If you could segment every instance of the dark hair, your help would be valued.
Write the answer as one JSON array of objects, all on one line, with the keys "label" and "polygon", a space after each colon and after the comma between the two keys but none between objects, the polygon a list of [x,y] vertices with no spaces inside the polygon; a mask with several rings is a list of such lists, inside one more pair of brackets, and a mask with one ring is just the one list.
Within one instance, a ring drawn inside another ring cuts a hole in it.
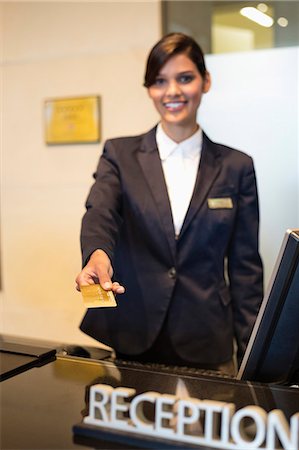
[{"label": "dark hair", "polygon": [[200,47],[193,38],[182,33],[171,33],[164,36],[152,49],[149,54],[147,62],[144,80],[144,86],[149,87],[154,84],[157,76],[163,65],[173,56],[179,54],[186,54],[196,66],[200,74],[205,77],[207,71],[205,66],[204,55]]}]

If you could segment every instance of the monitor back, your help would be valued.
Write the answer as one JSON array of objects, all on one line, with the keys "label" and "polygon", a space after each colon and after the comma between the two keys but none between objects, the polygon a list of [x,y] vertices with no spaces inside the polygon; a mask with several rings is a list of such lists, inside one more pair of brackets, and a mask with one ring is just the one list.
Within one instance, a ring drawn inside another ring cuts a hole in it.
[{"label": "monitor back", "polygon": [[258,314],[237,378],[245,380],[291,384],[299,382],[299,229],[291,229],[286,232],[269,284]]}]

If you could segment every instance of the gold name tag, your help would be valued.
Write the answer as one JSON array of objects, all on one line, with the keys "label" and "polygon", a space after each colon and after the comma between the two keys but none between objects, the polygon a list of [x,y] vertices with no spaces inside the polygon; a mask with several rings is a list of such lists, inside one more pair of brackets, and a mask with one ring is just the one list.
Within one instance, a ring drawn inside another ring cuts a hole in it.
[{"label": "gold name tag", "polygon": [[233,203],[231,198],[229,197],[224,197],[220,198],[209,198],[208,201],[208,207],[211,209],[232,209],[233,207]]},{"label": "gold name tag", "polygon": [[92,284],[94,285],[82,286],[80,287],[83,298],[84,305],[88,308],[105,307],[116,307],[117,305],[114,295],[112,291],[106,291],[98,284]]}]

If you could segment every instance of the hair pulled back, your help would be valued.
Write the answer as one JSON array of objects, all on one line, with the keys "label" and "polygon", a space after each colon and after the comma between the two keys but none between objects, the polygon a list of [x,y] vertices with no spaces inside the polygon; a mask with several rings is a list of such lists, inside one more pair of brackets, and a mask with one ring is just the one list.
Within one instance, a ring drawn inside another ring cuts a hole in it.
[{"label": "hair pulled back", "polygon": [[161,69],[168,60],[175,55],[180,54],[185,54],[196,66],[200,74],[205,77],[207,71],[205,66],[204,55],[200,47],[193,38],[182,33],[171,33],[166,35],[160,40],[155,45],[150,52],[147,61],[144,82],[144,86],[147,88],[154,84],[157,77]]}]

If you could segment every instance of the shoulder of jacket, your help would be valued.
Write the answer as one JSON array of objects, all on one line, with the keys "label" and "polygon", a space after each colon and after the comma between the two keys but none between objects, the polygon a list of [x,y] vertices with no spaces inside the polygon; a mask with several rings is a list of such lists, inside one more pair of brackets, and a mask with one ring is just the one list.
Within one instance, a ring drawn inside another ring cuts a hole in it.
[{"label": "shoulder of jacket", "polygon": [[214,146],[222,157],[225,158],[234,158],[241,161],[246,162],[250,162],[252,161],[252,157],[243,151],[234,148],[226,145],[224,144],[214,142],[205,135],[205,137],[210,145]]},{"label": "shoulder of jacket", "polygon": [[105,146],[112,146],[115,148],[121,148],[133,146],[140,144],[148,133],[142,133],[142,134],[130,136],[125,136],[109,139],[105,142]]}]

